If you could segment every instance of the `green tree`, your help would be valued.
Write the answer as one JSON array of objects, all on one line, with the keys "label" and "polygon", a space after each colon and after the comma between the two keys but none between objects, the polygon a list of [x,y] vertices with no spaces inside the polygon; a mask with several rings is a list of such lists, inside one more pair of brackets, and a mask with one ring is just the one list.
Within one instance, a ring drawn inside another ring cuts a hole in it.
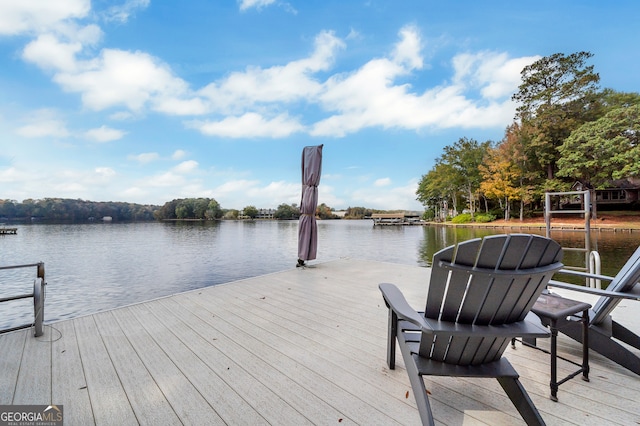
[{"label": "green tree", "polygon": [[204,217],[209,220],[218,219],[222,217],[223,211],[219,203],[214,199],[206,199],[207,203],[205,212]]},{"label": "green tree", "polygon": [[445,163],[437,162],[431,170],[427,174],[422,176],[416,192],[417,200],[423,204],[427,210],[434,209],[434,216],[440,220],[445,220],[452,208],[454,216],[458,213],[456,206],[459,195],[460,182],[457,180],[457,176],[452,165]]},{"label": "green tree", "polygon": [[195,218],[194,211],[194,199],[190,198],[188,199],[182,199],[176,207],[175,214],[178,219],[190,219]]},{"label": "green tree", "polygon": [[237,220],[239,216],[240,212],[238,210],[234,209],[230,209],[224,213],[223,218],[227,220]]},{"label": "green tree", "polygon": [[243,214],[253,219],[257,217],[259,213],[259,211],[255,206],[251,205],[250,206],[246,206],[243,210]]},{"label": "green tree", "polygon": [[297,219],[300,215],[300,211],[298,207],[294,204],[289,205],[285,204],[280,204],[277,208],[274,214],[274,218],[279,219]]},{"label": "green tree", "polygon": [[612,180],[640,177],[640,120],[640,103],[631,106],[614,109],[598,120],[584,124],[570,135],[559,149],[562,156],[558,162],[558,175],[576,179],[591,185],[595,188],[604,188],[610,185]]},{"label": "green tree", "polygon": [[479,168],[487,151],[491,145],[490,141],[479,143],[475,139],[461,138],[451,146],[445,146],[443,154],[437,162],[450,165],[452,175],[448,178],[453,183],[458,183],[465,193],[467,200],[470,213],[473,220],[476,209],[477,190],[478,192],[482,179]]},{"label": "green tree", "polygon": [[558,148],[570,134],[582,124],[595,118],[599,111],[597,101],[597,88],[599,77],[592,67],[585,64],[594,55],[583,51],[566,56],[560,53],[545,57],[524,68],[521,73],[522,81],[518,92],[513,95],[512,99],[520,104],[517,109],[517,116],[523,124],[533,129],[531,145],[538,161],[546,170],[547,180],[555,179],[556,165],[559,157]]},{"label": "green tree", "polygon": [[193,217],[196,219],[204,219],[206,216],[206,214],[210,201],[208,198],[198,198],[193,200]]}]

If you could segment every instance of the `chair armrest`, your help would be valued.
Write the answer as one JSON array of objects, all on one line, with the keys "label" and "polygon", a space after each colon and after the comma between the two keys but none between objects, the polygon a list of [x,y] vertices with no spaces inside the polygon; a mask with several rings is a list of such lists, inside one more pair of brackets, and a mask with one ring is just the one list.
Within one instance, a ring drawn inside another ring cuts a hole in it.
[{"label": "chair armrest", "polygon": [[378,285],[380,290],[381,291],[386,304],[400,319],[408,321],[417,326],[424,331],[430,332],[431,330],[427,324],[424,316],[416,311],[409,305],[401,291],[393,284],[386,283],[382,283]]},{"label": "chair armrest", "polygon": [[524,320],[509,324],[493,325],[481,325],[465,324],[438,320],[427,318],[425,320],[433,330],[433,334],[449,336],[460,335],[476,337],[504,337],[508,338],[517,337],[549,337],[550,333],[548,329],[542,325],[539,319],[534,316],[535,320],[529,317]]},{"label": "chair armrest", "polygon": [[584,278],[590,278],[602,280],[607,281],[613,281],[614,277],[603,275],[584,272],[568,269],[561,269],[556,273],[561,274],[583,277]]},{"label": "chair armrest", "polygon": [[640,292],[637,285],[629,292],[624,293],[586,287],[578,285],[566,283],[559,281],[553,280],[549,280],[548,286],[569,290],[585,293],[614,298],[628,299],[633,300],[640,300]]}]

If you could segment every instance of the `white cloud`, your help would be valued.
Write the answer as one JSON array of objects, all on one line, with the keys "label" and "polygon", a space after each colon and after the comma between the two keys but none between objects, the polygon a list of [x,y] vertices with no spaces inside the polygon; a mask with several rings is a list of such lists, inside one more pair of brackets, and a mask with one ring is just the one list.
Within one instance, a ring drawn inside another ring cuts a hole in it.
[{"label": "white cloud", "polygon": [[217,201],[226,208],[234,208],[241,209],[247,206],[240,200],[251,200],[251,204],[259,208],[275,208],[282,203],[291,204],[299,204],[300,200],[300,184],[283,181],[270,182],[264,186],[259,180],[248,180],[240,179],[238,180],[230,180],[214,188],[213,192]]},{"label": "white cloud", "polygon": [[374,183],[374,186],[378,187],[389,186],[391,183],[391,179],[389,178],[379,178],[381,179],[377,179]]},{"label": "white cloud", "polygon": [[82,45],[80,42],[70,43],[61,43],[58,38],[51,34],[44,34],[28,44],[23,51],[22,56],[24,60],[34,63],[44,69],[49,69],[71,71],[75,70],[76,62],[75,55],[82,50]]},{"label": "white cloud", "polygon": [[113,6],[111,7],[105,12],[107,20],[111,20],[126,23],[130,16],[135,13],[138,9],[142,9],[146,8],[150,4],[150,0],[126,0],[124,4]]},{"label": "white cloud", "polygon": [[193,160],[189,160],[181,163],[176,166],[172,169],[175,172],[179,174],[187,174],[197,170],[199,164],[197,161]]},{"label": "white cloud", "polygon": [[97,167],[95,170],[95,174],[102,179],[107,179],[112,177],[116,175],[116,173],[112,168],[106,167]]},{"label": "white cloud", "polygon": [[400,32],[401,40],[396,45],[392,55],[394,63],[403,64],[409,69],[421,69],[423,65],[423,59],[421,55],[421,39],[416,27],[412,26],[408,26],[401,29]]},{"label": "white cloud", "polygon": [[[518,86],[521,68],[534,61],[536,57],[510,58],[505,53],[485,52],[460,54],[452,59],[453,74],[450,82],[422,89],[415,88],[405,81],[420,81],[418,73],[425,69],[422,38],[416,25],[408,25],[400,29],[397,42],[386,57],[374,58],[350,72],[334,73],[323,81],[317,75],[330,71],[340,50],[347,45],[331,31],[322,31],[315,38],[313,51],[306,57],[268,68],[249,66],[243,71],[236,71],[195,91],[163,61],[145,52],[105,49],[93,57],[87,47],[100,41],[103,32],[94,25],[80,27],[67,20],[55,29],[41,34],[24,47],[22,58],[54,73],[52,79],[68,92],[80,94],[84,106],[95,111],[123,107],[128,110],[111,114],[113,120],[142,116],[146,109],[169,115],[210,117],[184,121],[185,126],[214,137],[237,138],[265,137],[284,138],[299,132],[307,132],[313,136],[341,137],[371,127],[404,129],[418,131],[431,128],[470,127],[486,128],[504,126],[512,120],[515,107],[509,96]],[[311,123],[305,123],[289,114],[289,109],[301,105],[320,106],[324,114]],[[124,21],[132,11],[148,6],[148,0],[131,0],[110,11]],[[270,5],[273,1],[245,0],[239,3],[242,10]],[[36,130],[25,127],[22,134],[35,134]],[[123,136],[112,132],[105,140]],[[49,123],[49,132],[55,133],[55,123]],[[348,38],[359,36],[352,31]],[[67,10],[67,17],[76,16]]]},{"label": "white cloud", "polygon": [[128,158],[132,160],[136,161],[142,164],[145,164],[150,163],[159,159],[160,157],[158,153],[154,152],[151,152],[147,153],[143,153],[136,155],[130,155]]},{"label": "white cloud", "polygon": [[171,159],[178,160],[183,158],[188,154],[183,150],[179,149],[173,152]]},{"label": "white cloud", "polygon": [[91,140],[102,143],[121,139],[126,133],[124,131],[108,127],[104,125],[103,126],[89,130],[84,134],[85,137]]},{"label": "white cloud", "polygon": [[375,185],[371,187],[361,187],[349,193],[349,199],[356,203],[372,208],[385,209],[390,210],[394,209],[417,210],[422,210],[423,208],[416,198],[415,192],[418,186],[418,180],[412,180],[403,186],[381,188]]},{"label": "white cloud", "polygon": [[40,33],[56,27],[66,20],[85,17],[90,11],[90,0],[57,0],[53,1],[31,0],[5,0],[0,2],[0,34],[9,35],[14,35],[26,33]]},{"label": "white cloud", "polygon": [[539,59],[538,56],[509,59],[507,53],[487,52],[480,52],[473,54],[460,54],[454,57],[453,61],[454,73],[453,82],[457,85],[469,87],[479,87],[484,98],[489,99],[496,99],[511,95],[521,82],[521,69]]},{"label": "white cloud", "polygon": [[9,167],[5,169],[0,169],[0,182],[7,183],[11,183],[25,179],[27,176],[27,174],[22,172],[18,168],[14,167]]},{"label": "white cloud", "polygon": [[200,90],[198,94],[208,98],[214,110],[225,113],[239,112],[238,108],[249,108],[257,104],[274,103],[289,103],[304,99],[313,101],[323,89],[322,84],[313,77],[314,73],[328,70],[334,62],[337,51],[345,47],[344,42],[335,36],[334,32],[324,31],[315,37],[313,53],[309,57],[290,62],[283,66],[276,66],[264,69],[259,67],[249,67],[243,72],[234,72],[221,81],[212,83]]},{"label": "white cloud", "polygon": [[136,116],[135,115],[128,111],[119,111],[109,115],[110,120],[120,121],[124,121],[132,119]]},{"label": "white cloud", "polygon": [[290,136],[291,134],[302,131],[304,128],[298,121],[290,117],[286,114],[281,114],[271,119],[267,119],[259,114],[250,112],[238,117],[227,117],[220,121],[192,121],[185,123],[188,127],[197,129],[205,135],[231,138],[240,138],[263,137],[278,138]]},{"label": "white cloud", "polygon": [[[150,55],[142,52],[131,52],[114,49],[103,49],[99,57],[89,60],[76,62],[73,67],[58,68],[59,72],[55,74],[54,80],[67,91],[80,93],[84,105],[93,110],[101,110],[118,106],[124,106],[135,112],[140,110],[146,105],[150,105],[151,109],[160,108],[165,112],[175,113],[188,107],[180,105],[177,111],[171,111],[166,105],[166,99],[181,99],[188,91],[188,86],[182,79],[175,77],[168,66]],[[40,60],[39,64],[43,64],[44,60]]]},{"label": "white cloud", "polygon": [[239,0],[238,2],[241,11],[245,11],[249,9],[254,8],[260,9],[263,7],[265,7],[275,3],[275,0]]},{"label": "white cloud", "polygon": [[[475,55],[458,55],[453,60],[455,74],[451,83],[427,89],[423,93],[416,92],[409,84],[395,84],[397,79],[423,68],[419,35],[414,27],[408,26],[400,30],[400,40],[396,45],[391,58],[372,59],[357,70],[351,73],[333,76],[327,80],[324,91],[320,97],[321,106],[334,114],[315,123],[309,132],[316,136],[336,136],[341,137],[368,127],[397,128],[420,130],[425,128],[474,127],[482,128],[504,126],[512,120],[514,108],[509,95],[517,89],[521,68],[536,59],[532,57],[509,60],[506,54],[482,53]],[[476,100],[476,94],[467,94],[471,90],[479,90],[484,97]]]},{"label": "white cloud", "polygon": [[16,128],[15,133],[21,136],[29,138],[40,138],[47,137],[66,138],[70,135],[65,122],[56,117],[56,114],[53,110],[43,109],[32,112],[28,120],[29,123],[20,127]]}]

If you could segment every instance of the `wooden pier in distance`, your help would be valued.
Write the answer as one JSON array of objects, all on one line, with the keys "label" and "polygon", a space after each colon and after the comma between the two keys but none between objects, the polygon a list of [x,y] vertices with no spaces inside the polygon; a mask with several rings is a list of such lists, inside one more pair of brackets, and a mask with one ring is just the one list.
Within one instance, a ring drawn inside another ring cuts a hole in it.
[{"label": "wooden pier in distance", "polygon": [[14,228],[0,227],[0,235],[6,235],[13,234],[13,235],[17,234],[17,228]]},{"label": "wooden pier in distance", "polygon": [[[158,424],[169,425],[265,424],[282,425],[420,425],[420,419],[403,362],[398,358],[395,371],[386,367],[387,310],[377,285],[381,282],[395,282],[413,307],[424,307],[430,270],[422,267],[351,259],[341,259],[280,272],[201,289],[78,318],[46,324],[43,337],[33,338],[33,329],[0,334],[0,404],[41,404],[64,405],[64,425]],[[571,380],[561,386],[556,403],[549,399],[549,355],[518,344],[515,349],[508,347],[505,355],[521,375],[520,379],[548,425],[628,425],[640,422],[640,377],[592,352],[590,382]],[[495,380],[441,377],[429,377],[426,382],[437,424],[518,425],[525,423]],[[581,356],[581,345],[559,335],[558,353],[571,358]],[[560,362],[558,375],[574,367]],[[633,310],[622,305],[618,309],[634,318]],[[57,290],[49,285],[48,294]]]}]

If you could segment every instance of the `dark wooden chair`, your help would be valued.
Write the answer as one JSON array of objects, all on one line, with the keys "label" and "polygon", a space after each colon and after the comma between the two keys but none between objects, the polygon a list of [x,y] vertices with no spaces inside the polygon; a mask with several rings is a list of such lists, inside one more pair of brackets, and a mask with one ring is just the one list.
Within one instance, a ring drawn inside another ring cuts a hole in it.
[{"label": "dark wooden chair", "polygon": [[[588,344],[590,348],[640,376],[640,357],[627,347],[623,343],[640,350],[640,336],[622,325],[613,319],[611,314],[623,299],[640,300],[640,246],[628,260],[615,277],[604,276],[563,269],[560,273],[609,281],[607,288],[603,290],[580,286],[554,280],[550,281],[549,286],[593,294],[601,296],[589,311]],[[566,317],[558,320],[557,326],[558,331],[579,342],[584,341],[579,317]]]},{"label": "dark wooden chair", "polygon": [[390,369],[394,369],[397,340],[402,354],[423,424],[434,424],[428,397],[422,375],[496,378],[528,425],[545,423],[518,378],[517,372],[502,355],[513,337],[549,337],[549,333],[536,316],[528,313],[553,274],[561,268],[562,248],[551,239],[535,235],[514,234],[493,236],[468,241],[444,249],[434,254],[425,312],[418,312],[411,308],[396,285],[384,283],[379,286],[389,310],[387,362]]}]

